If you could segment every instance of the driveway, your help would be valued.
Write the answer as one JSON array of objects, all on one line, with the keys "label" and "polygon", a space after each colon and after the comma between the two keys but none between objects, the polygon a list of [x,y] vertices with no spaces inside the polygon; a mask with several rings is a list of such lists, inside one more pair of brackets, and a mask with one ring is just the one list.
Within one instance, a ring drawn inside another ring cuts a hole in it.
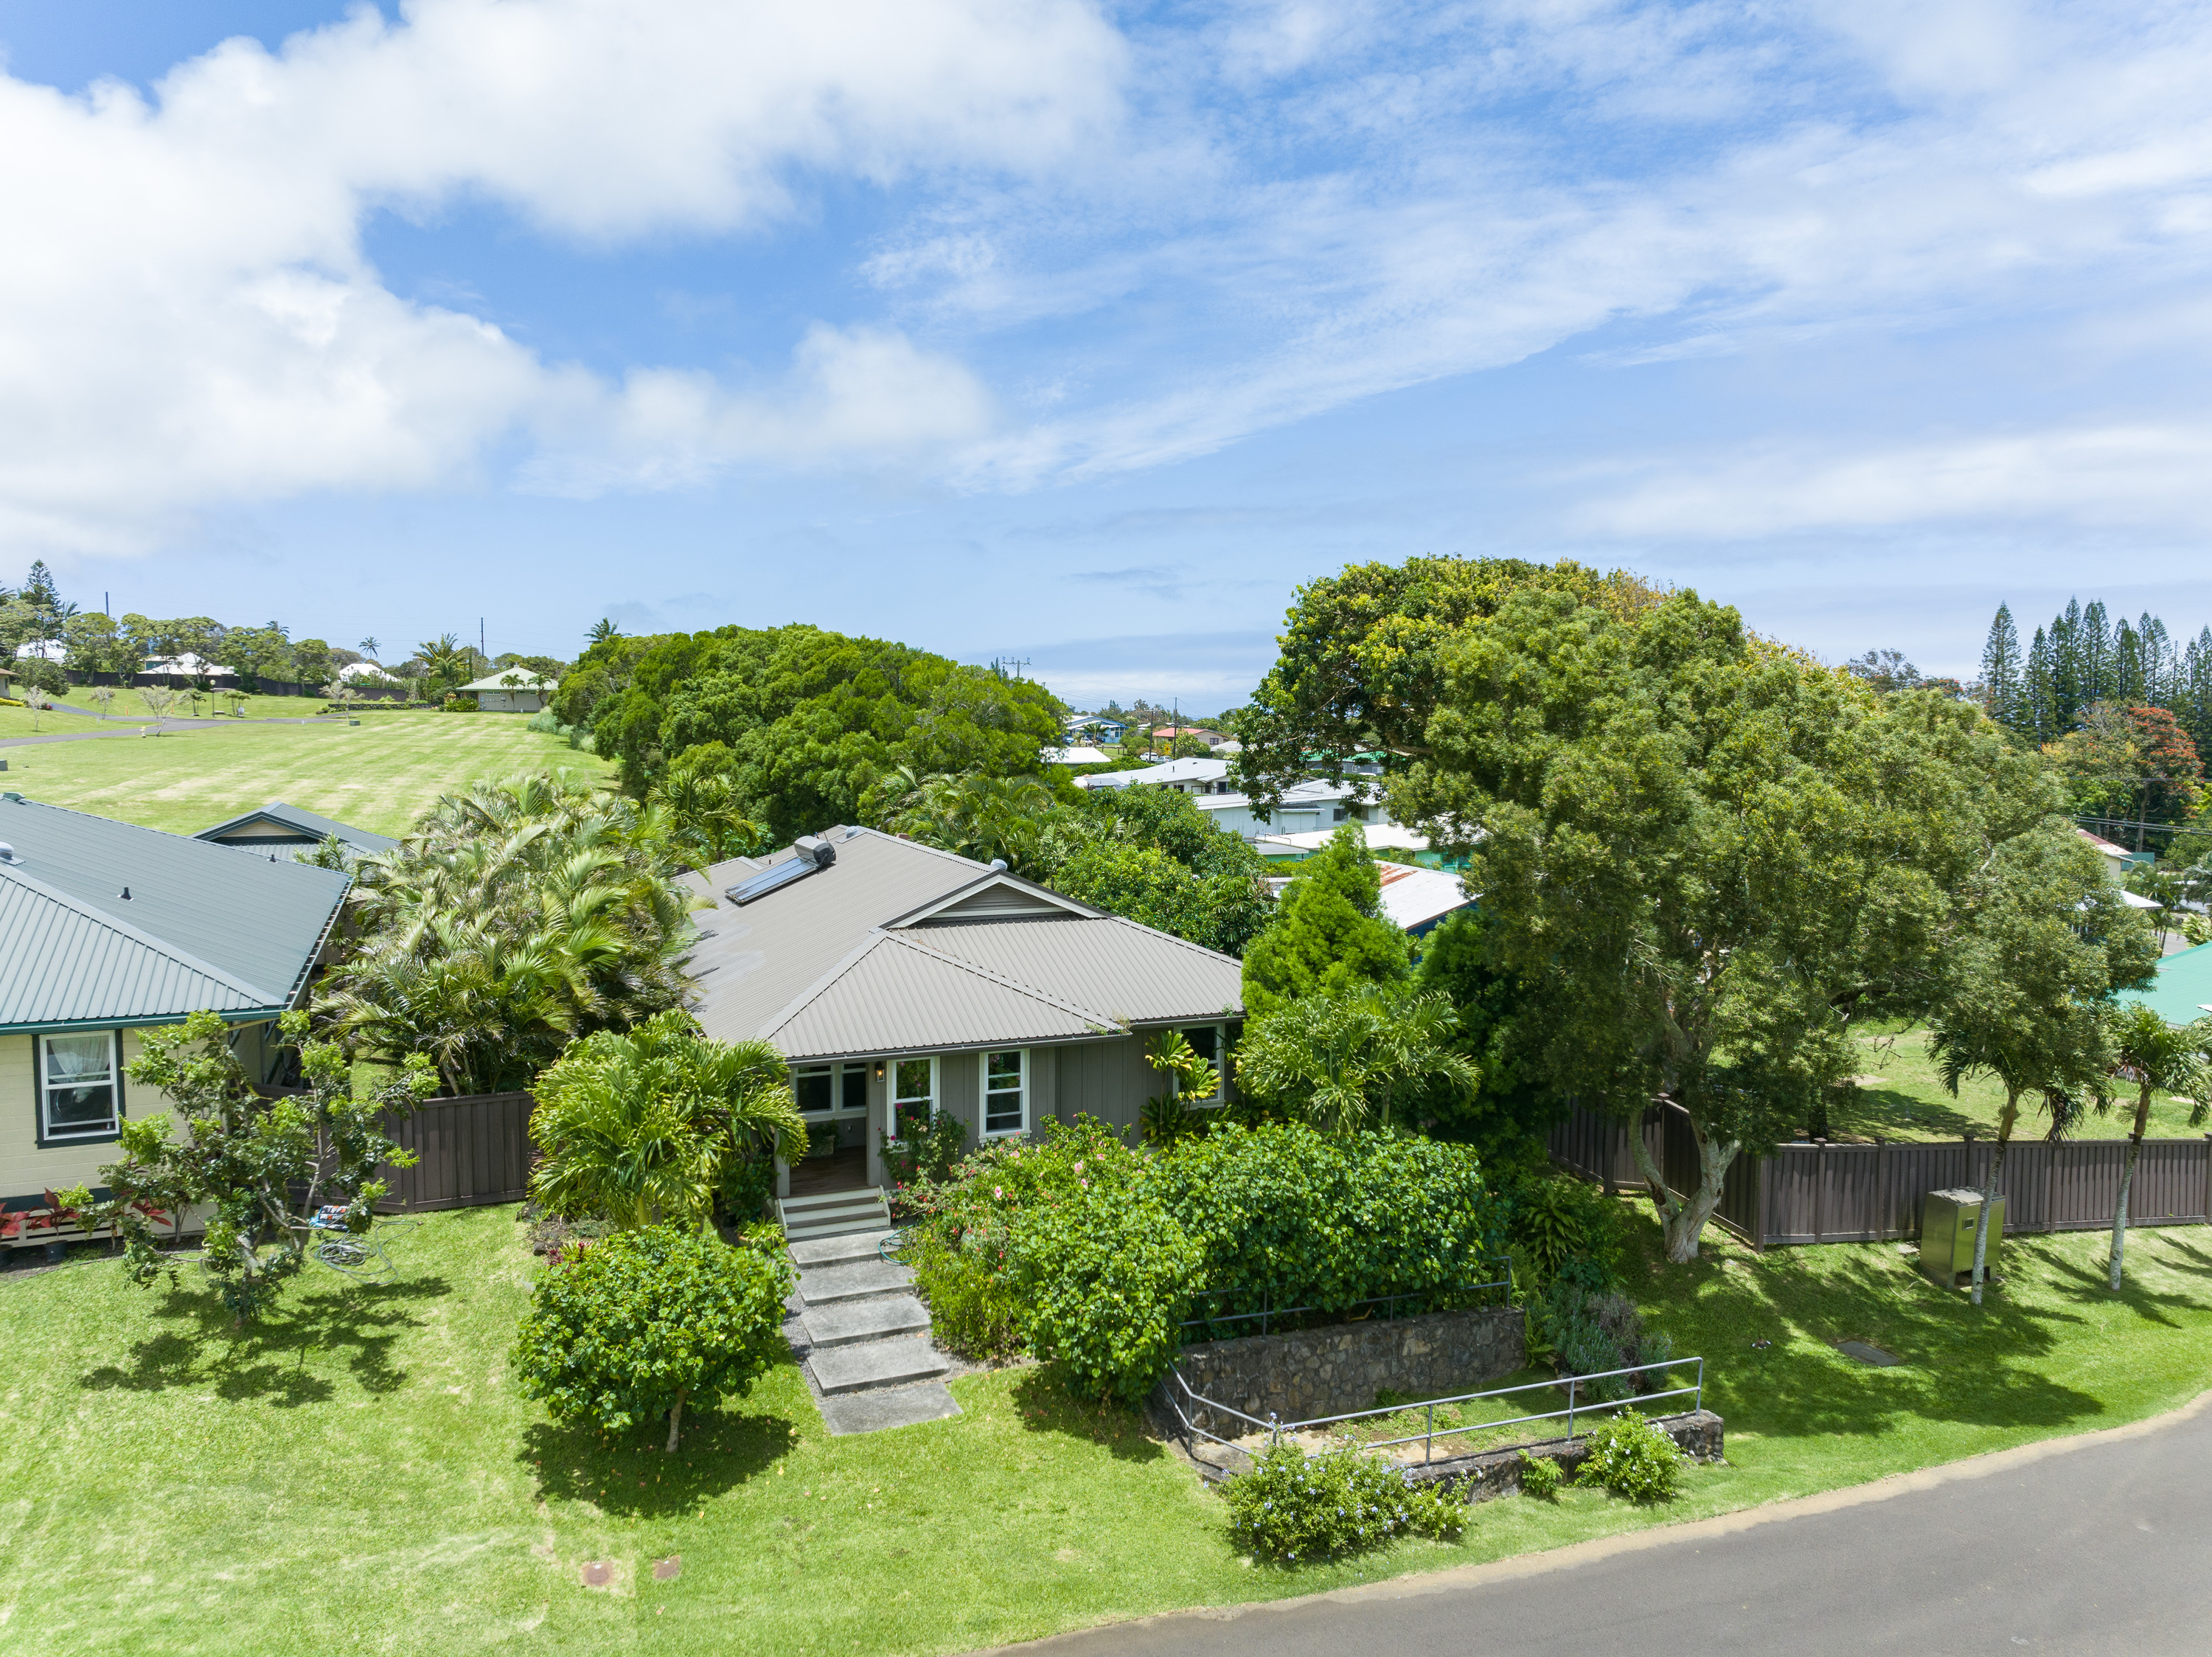
[{"label": "driveway", "polygon": [[1924,1657],[2033,1651],[2161,1657],[2212,1653],[2212,1611],[2203,1595],[2212,1561],[2212,1394],[2182,1411],[2137,1426],[2042,1444],[1832,1494],[1624,1538],[1268,1606],[1161,1617],[1011,1648],[1038,1657],[1468,1657],[1474,1654],[1705,1657],[1737,1653],[1833,1657],[1888,1651]]}]

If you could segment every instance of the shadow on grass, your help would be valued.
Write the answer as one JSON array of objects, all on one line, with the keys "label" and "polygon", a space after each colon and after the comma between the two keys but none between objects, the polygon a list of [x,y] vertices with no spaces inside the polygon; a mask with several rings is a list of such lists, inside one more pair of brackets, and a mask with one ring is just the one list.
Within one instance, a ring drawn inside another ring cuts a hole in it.
[{"label": "shadow on grass", "polygon": [[1117,1459],[1136,1462],[1154,1462],[1167,1453],[1163,1445],[1148,1435],[1141,1412],[1122,1404],[1080,1396],[1070,1387],[1065,1371],[1056,1363],[1048,1363],[1026,1370],[1013,1384],[1010,1392],[1024,1430],[1079,1438],[1102,1447]]},{"label": "shadow on grass", "polygon": [[152,1315],[171,1325],[131,1345],[125,1362],[100,1366],[79,1379],[86,1390],[156,1392],[185,1386],[205,1386],[228,1401],[264,1400],[283,1409],[336,1398],[338,1386],[329,1375],[307,1368],[308,1353],[343,1353],[356,1385],[372,1396],[394,1392],[407,1376],[392,1360],[394,1344],[423,1321],[410,1309],[415,1303],[450,1295],[452,1286],[441,1277],[422,1277],[391,1283],[289,1290],[265,1318],[243,1331],[234,1329],[232,1316],[212,1292],[170,1286]]},{"label": "shadow on grass", "polygon": [[[2059,1301],[2037,1301],[2027,1280],[1993,1289],[1980,1308],[1925,1280],[1904,1258],[1873,1253],[1775,1251],[1753,1259],[1731,1245],[1715,1249],[1689,1264],[1657,1268],[1655,1227],[1638,1227],[1645,1280],[1633,1289],[1650,1325],[1670,1335],[1678,1351],[1707,1357],[1707,1401],[1736,1429],[1784,1439],[1822,1435],[1871,1438],[1910,1420],[2004,1428],[2061,1428],[2100,1416],[2101,1400],[2042,1374],[2039,1363],[2089,1321]],[[1856,1337],[1903,1357],[1901,1368],[1866,1368],[1834,1349],[1834,1343]]]},{"label": "shadow on grass", "polygon": [[1985,1120],[1948,1104],[1931,1101],[1892,1088],[1862,1087],[1851,1089],[1849,1097],[1831,1103],[1828,1112],[1832,1136],[1881,1136],[1892,1139],[1956,1140],[1972,1129],[1986,1136],[1989,1130]]},{"label": "shadow on grass", "polygon": [[593,1502],[604,1512],[628,1518],[669,1518],[696,1508],[700,1502],[743,1485],[791,1453],[800,1441],[795,1424],[782,1416],[722,1408],[695,1411],[687,1409],[678,1453],[665,1453],[665,1420],[623,1438],[612,1437],[592,1429],[541,1422],[526,1428],[516,1458],[536,1480],[542,1497]]}]

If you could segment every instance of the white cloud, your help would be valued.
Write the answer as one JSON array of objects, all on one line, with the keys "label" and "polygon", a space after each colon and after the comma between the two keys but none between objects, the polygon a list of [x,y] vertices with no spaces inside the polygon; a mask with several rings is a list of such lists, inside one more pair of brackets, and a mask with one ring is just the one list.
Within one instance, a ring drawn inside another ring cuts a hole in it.
[{"label": "white cloud", "polygon": [[1770,448],[1717,466],[1691,460],[1650,468],[1662,474],[1607,490],[1600,474],[1562,480],[1591,496],[1566,514],[1567,527],[1577,533],[1635,539],[1747,539],[1821,530],[1884,530],[1905,526],[2015,520],[2082,527],[2212,529],[2212,424],[2192,426],[2106,426],[1861,448]]},{"label": "white cloud", "polygon": [[1079,0],[856,0],[798,7],[714,0],[416,0],[396,24],[368,8],[271,52],[239,39],[170,72],[150,101],[112,82],[76,98],[0,75],[0,539],[41,551],[119,551],[146,545],[196,507],[325,490],[415,490],[465,478],[491,444],[513,433],[551,432],[611,480],[681,479],[734,458],[878,452],[975,436],[987,405],[964,370],[885,328],[814,332],[799,343],[781,405],[682,370],[636,369],[619,388],[539,357],[483,320],[394,296],[362,254],[360,228],[378,205],[426,214],[467,197],[489,197],[561,235],[606,241],[657,228],[723,233],[761,225],[787,210],[792,180],[819,171],[875,180],[970,168],[1018,176],[1047,168],[1113,125],[1121,67],[1118,38]]}]

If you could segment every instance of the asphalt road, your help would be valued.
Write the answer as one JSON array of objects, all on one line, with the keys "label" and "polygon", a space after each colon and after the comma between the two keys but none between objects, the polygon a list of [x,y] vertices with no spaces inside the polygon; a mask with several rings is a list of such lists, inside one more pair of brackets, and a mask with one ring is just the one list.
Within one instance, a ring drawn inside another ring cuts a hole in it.
[{"label": "asphalt road", "polygon": [[1267,1656],[1463,1657],[1478,1653],[1699,1657],[1740,1653],[1810,1657],[1893,1652],[1929,1657],[2033,1651],[2188,1657],[2212,1652],[2212,1399],[2135,1428],[2040,1445],[1840,1492],[1643,1535],[1267,1606],[1158,1617],[1011,1648],[1036,1657]]}]

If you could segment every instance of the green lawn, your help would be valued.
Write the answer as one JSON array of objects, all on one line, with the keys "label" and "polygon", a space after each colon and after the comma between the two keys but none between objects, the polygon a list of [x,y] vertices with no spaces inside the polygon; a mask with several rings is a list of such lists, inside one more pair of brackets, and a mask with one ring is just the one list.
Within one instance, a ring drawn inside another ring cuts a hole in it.
[{"label": "green lawn", "polygon": [[[1909,1029],[1861,1039],[1863,1081],[1848,1099],[1830,1106],[1831,1137],[1903,1141],[1956,1140],[1970,1127],[1982,1138],[1994,1137],[2003,1103],[2002,1086],[1984,1076],[1963,1081],[1955,1098],[1944,1088],[1928,1053],[1925,1031]],[[2186,1101],[2159,1094],[2154,1100],[2149,1130],[2151,1137],[2192,1137],[2206,1130],[2189,1125],[2190,1104]],[[2124,1137],[2132,1120],[2132,1093],[2105,1116],[2092,1112],[2075,1133],[2081,1138]],[[2037,1100],[2024,1100],[2015,1135],[2021,1139],[2040,1137],[2050,1125]]]},{"label": "green lawn", "polygon": [[[563,739],[530,731],[520,716],[419,713],[368,716],[356,726],[336,717],[306,725],[252,723],[170,730],[156,737],[121,736],[0,749],[9,765],[3,786],[35,799],[161,829],[191,832],[276,798],[368,831],[399,834],[438,796],[483,779],[553,765],[603,777],[611,767],[590,752],[570,749]],[[52,713],[41,716],[45,731],[93,729],[92,722]]]},{"label": "green lawn", "polygon": [[[2212,1370],[2212,1240],[2201,1228],[2136,1234],[2127,1295],[2104,1294],[2094,1234],[2007,1242],[2003,1282],[1984,1309],[1921,1281],[1892,1245],[1750,1252],[1719,1239],[1698,1264],[1656,1276],[1644,1296],[1653,1325],[1710,1361],[1710,1402],[1728,1417],[1729,1465],[1692,1470],[1680,1500],[1656,1513],[1577,1490],[1554,1506],[1520,1498],[1481,1506],[1459,1545],[1413,1541],[1353,1563],[1291,1571],[1247,1566],[1224,1542],[1220,1503],[1128,1416],[1072,1403],[1033,1368],[957,1380],[962,1416],[886,1435],[831,1440],[791,1365],[689,1427],[682,1455],[557,1429],[517,1396],[504,1358],[535,1270],[512,1209],[435,1215],[397,1245],[405,1275],[382,1289],[316,1278],[295,1285],[265,1334],[234,1343],[204,1295],[134,1289],[104,1258],[0,1281],[6,1434],[0,1441],[0,1624],[42,1649],[289,1654],[307,1650],[887,1654],[954,1651],[1167,1608],[1254,1600],[1523,1551],[1811,1492],[2162,1410],[2191,1398]],[[1863,1368],[1830,1344],[1856,1336],[1905,1357],[1900,1368]],[[604,1558],[618,1568],[612,1591],[581,1587],[580,1563]],[[681,1575],[656,1582],[653,1563],[675,1555]],[[1650,1258],[1653,1228],[1637,1216],[1637,1248]]]}]

